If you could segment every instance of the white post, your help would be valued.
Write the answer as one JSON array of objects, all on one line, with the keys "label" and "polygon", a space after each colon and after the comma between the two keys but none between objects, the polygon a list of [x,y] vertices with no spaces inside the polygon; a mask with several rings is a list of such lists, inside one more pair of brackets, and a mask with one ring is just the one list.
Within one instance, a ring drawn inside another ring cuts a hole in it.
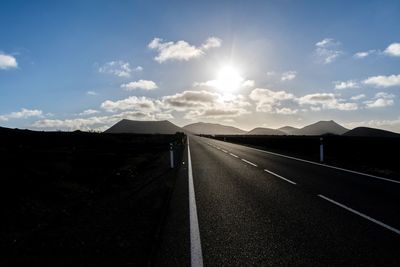
[{"label": "white post", "polygon": [[170,167],[173,168],[174,168],[174,160],[173,149],[173,145],[174,144],[170,143]]},{"label": "white post", "polygon": [[321,136],[320,141],[320,162],[323,163],[324,161],[324,152],[323,143],[323,139]]}]

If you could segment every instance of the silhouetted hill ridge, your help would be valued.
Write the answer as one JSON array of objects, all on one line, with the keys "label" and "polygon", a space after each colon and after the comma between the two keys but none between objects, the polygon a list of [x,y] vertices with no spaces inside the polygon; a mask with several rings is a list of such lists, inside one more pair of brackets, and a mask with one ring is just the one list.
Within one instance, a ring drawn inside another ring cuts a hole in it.
[{"label": "silhouetted hill ridge", "polygon": [[184,130],[169,121],[165,120],[161,121],[138,121],[123,119],[115,124],[105,131],[105,133],[124,133],[147,134],[174,134],[177,132],[183,132]]},{"label": "silhouetted hill ridge", "polygon": [[257,127],[246,133],[248,135],[286,135],[286,133],[277,129],[265,128],[261,127]]},{"label": "silhouetted hill ridge", "polygon": [[357,127],[351,130],[350,130],[343,134],[345,136],[364,137],[400,137],[400,134],[393,132],[385,130],[367,127]]},{"label": "silhouetted hill ridge", "polygon": [[280,131],[281,131],[288,135],[292,135],[296,133],[295,132],[299,130],[299,128],[297,128],[290,126],[286,126],[276,129]]},{"label": "silhouetted hill ridge", "polygon": [[329,121],[319,121],[317,122],[304,127],[298,130],[293,133],[295,135],[317,135],[332,134],[341,135],[350,130],[338,124],[332,120]]}]

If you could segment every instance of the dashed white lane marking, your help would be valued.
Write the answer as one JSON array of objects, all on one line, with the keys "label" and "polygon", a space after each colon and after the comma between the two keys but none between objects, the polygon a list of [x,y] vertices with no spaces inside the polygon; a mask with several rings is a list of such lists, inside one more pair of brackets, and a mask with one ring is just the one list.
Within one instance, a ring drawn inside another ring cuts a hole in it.
[{"label": "dashed white lane marking", "polygon": [[258,165],[249,161],[245,159],[240,159],[243,161],[255,167],[258,167]]},{"label": "dashed white lane marking", "polygon": [[230,155],[236,158],[238,158],[240,157],[232,153],[229,153]]},{"label": "dashed white lane marking", "polygon": [[359,216],[383,227],[395,233],[400,235],[400,230],[397,229],[384,223],[369,216],[355,210],[342,204],[331,199],[323,195],[319,194],[318,196],[323,199],[342,208],[347,210]]},{"label": "dashed white lane marking", "polygon": [[277,174],[273,172],[266,169],[264,169],[264,171],[277,177],[281,179],[294,185],[296,185],[296,182],[294,182]]},{"label": "dashed white lane marking", "polygon": [[374,175],[364,173],[351,170],[338,167],[325,164],[323,164],[311,161],[298,158],[281,154],[268,151],[254,148],[252,147],[244,146],[244,147],[261,152],[269,154],[286,158],[294,160],[312,164],[342,171],[360,175],[376,179],[394,183],[399,184],[400,184],[400,181],[382,177]]},{"label": "dashed white lane marking", "polygon": [[195,195],[193,179],[191,159],[190,153],[189,138],[188,136],[188,174],[189,182],[188,180],[189,186],[189,206],[190,228],[190,232],[191,254],[191,267],[203,267],[203,261],[201,243],[200,237],[198,220],[196,203],[195,199]]},{"label": "dashed white lane marking", "polygon": [[228,151],[223,149],[220,150],[224,152],[224,153],[228,153]]}]

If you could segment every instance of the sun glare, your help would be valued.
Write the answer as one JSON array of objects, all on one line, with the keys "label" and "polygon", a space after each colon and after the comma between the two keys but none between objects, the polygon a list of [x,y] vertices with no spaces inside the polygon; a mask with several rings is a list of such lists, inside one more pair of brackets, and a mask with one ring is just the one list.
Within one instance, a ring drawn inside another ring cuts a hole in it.
[{"label": "sun glare", "polygon": [[241,85],[243,81],[243,79],[240,75],[237,69],[232,66],[225,66],[219,70],[217,74],[216,85],[217,89],[224,91],[234,91],[238,89]]}]

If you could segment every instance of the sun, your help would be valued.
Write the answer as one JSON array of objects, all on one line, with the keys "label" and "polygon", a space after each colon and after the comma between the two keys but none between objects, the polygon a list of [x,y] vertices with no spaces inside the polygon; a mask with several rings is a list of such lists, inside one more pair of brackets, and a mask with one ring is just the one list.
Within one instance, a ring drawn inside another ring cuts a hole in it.
[{"label": "sun", "polygon": [[241,86],[243,82],[243,79],[240,74],[238,70],[234,67],[230,65],[228,65],[223,67],[218,71],[216,80],[215,81],[215,87],[221,91],[230,92],[238,90]]}]

